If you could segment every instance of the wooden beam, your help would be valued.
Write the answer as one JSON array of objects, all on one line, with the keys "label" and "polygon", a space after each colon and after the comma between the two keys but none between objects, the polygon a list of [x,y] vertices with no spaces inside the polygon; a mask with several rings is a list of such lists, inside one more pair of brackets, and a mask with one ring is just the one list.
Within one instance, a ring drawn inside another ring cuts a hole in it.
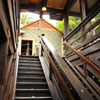
[{"label": "wooden beam", "polygon": [[69,11],[75,3],[77,0],[67,0],[66,4],[64,8],[64,11],[65,13]]},{"label": "wooden beam", "polygon": [[86,12],[86,17],[87,15],[89,10],[88,5],[88,4],[87,0],[85,0],[85,4]]},{"label": "wooden beam", "polygon": [[[81,16],[81,20],[84,20],[86,17],[86,9],[85,0],[80,0],[80,4]],[[81,34],[85,33],[83,32],[86,31],[87,27],[87,26],[88,25],[81,27]],[[87,39],[87,34],[83,35],[82,36],[82,42],[85,41],[86,37]]]},{"label": "wooden beam", "polygon": [[69,16],[80,17],[81,17],[81,14],[77,12],[69,11],[68,14]]},{"label": "wooden beam", "polygon": [[69,31],[69,21],[67,13],[64,15],[64,37],[66,37],[68,35]]},{"label": "wooden beam", "polygon": [[45,8],[47,4],[47,0],[42,0],[41,3],[42,7],[45,6]]},{"label": "wooden beam", "polygon": [[0,0],[0,21],[2,25],[4,32],[5,33],[0,33],[1,34],[5,34],[5,37],[7,40],[8,36],[9,27],[8,23],[5,13],[3,2],[4,1]]},{"label": "wooden beam", "polygon": [[[86,34],[92,30],[93,29],[100,24],[100,19],[92,25],[88,28],[86,28],[88,29],[84,31],[83,34],[81,34],[69,43],[71,45],[72,44],[81,38],[81,36]],[[84,45],[82,44],[84,43],[80,44],[80,45]],[[95,37],[94,35],[93,39]],[[85,41],[87,41],[86,39]],[[99,34],[99,33],[98,32],[98,34]],[[97,35],[97,34],[96,33],[96,35]],[[89,39],[88,38],[88,40],[89,40]]]},{"label": "wooden beam", "polygon": [[0,79],[0,83],[3,84],[5,80],[5,75],[7,63],[7,59],[8,49],[8,41],[9,35],[8,30],[9,32],[9,27],[5,12],[4,7],[2,0],[0,2],[0,13],[1,11],[0,16],[0,24],[3,24],[1,25],[2,27],[1,26],[2,30],[1,28],[0,31],[1,29],[0,34],[2,34],[1,37],[2,35],[2,40],[0,36],[0,74],[1,78]]},{"label": "wooden beam", "polygon": [[[35,11],[39,11],[40,12],[42,7],[35,4],[21,4],[20,7],[20,9],[23,9],[28,10],[34,12]],[[47,11],[44,13],[59,13],[63,14],[64,12],[64,10],[57,9],[53,8],[48,8],[47,6]]]},{"label": "wooden beam", "polygon": [[[12,3],[11,0],[8,0],[8,4],[9,6],[8,7],[9,11],[10,23],[11,31],[10,29],[11,33],[11,37],[13,41],[14,51],[16,47],[16,40],[15,35],[16,37],[15,33],[16,35],[15,26],[15,19],[13,15],[15,10],[14,10],[12,6],[13,1]],[[13,9],[14,11],[11,10]]]},{"label": "wooden beam", "polygon": [[95,6],[94,10],[93,8],[92,10],[84,20],[71,32],[66,36],[67,37],[63,39],[65,40],[68,40],[69,39],[76,33],[81,29],[81,27],[85,25],[94,17],[100,12],[100,2]]},{"label": "wooden beam", "polygon": [[71,47],[67,42],[64,42],[64,46],[65,45],[69,48],[77,55],[88,64],[93,68],[100,74],[100,68],[99,68],[93,63],[88,59],[76,50]]},{"label": "wooden beam", "polygon": [[5,42],[4,40],[1,44],[0,42],[0,77],[1,75],[0,80],[0,84],[3,84],[5,81],[5,75],[7,64],[7,59],[8,47],[8,43],[6,39]]},{"label": "wooden beam", "polygon": [[82,83],[84,83],[91,91],[96,97],[97,99],[98,97],[98,100],[99,100],[99,97],[95,91],[94,90],[84,78],[81,74],[83,73],[80,74],[76,67],[74,66],[65,58],[65,59],[70,66],[75,72],[82,81]]},{"label": "wooden beam", "polygon": [[[93,9],[95,9],[95,8],[100,3],[100,0],[97,0],[96,4],[95,5],[94,4],[92,8],[89,9],[89,6],[87,11],[87,16]],[[87,0],[86,0],[87,1]],[[88,6],[88,5],[87,6]]]}]

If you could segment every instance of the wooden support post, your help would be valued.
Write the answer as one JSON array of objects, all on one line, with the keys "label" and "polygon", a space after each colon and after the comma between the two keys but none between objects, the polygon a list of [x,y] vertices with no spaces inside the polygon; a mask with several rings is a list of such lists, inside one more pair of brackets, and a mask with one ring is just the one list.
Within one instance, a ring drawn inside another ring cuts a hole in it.
[{"label": "wooden support post", "polygon": [[64,37],[66,37],[68,35],[69,31],[69,22],[67,12],[64,16]]},{"label": "wooden support post", "polygon": [[85,61],[83,67],[84,65],[84,76],[87,81],[87,73],[88,75],[87,69],[87,65]]},{"label": "wooden support post", "polygon": [[[86,17],[86,5],[85,0],[80,0],[80,6],[81,14],[81,18],[83,21]],[[85,33],[83,32],[86,31],[87,27],[87,26],[87,25],[81,28],[81,34]],[[87,35],[83,36],[82,37],[82,43],[87,37]]]},{"label": "wooden support post", "polygon": [[0,84],[3,84],[5,80],[5,75],[7,62],[7,58],[8,48],[8,41],[6,39],[4,42],[3,40],[0,44],[0,77],[1,75],[0,80]]},{"label": "wooden support post", "polygon": [[[64,16],[64,38],[68,35],[69,31],[69,22],[68,15],[67,12]],[[64,56],[66,56],[66,53],[68,49],[69,48],[65,47],[65,51]]]}]

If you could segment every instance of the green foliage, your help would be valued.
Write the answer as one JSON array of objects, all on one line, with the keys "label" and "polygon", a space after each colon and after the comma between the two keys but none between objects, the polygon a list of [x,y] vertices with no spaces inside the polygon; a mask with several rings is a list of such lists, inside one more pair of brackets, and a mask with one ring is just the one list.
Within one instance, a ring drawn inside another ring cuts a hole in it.
[{"label": "green foliage", "polygon": [[96,17],[96,21],[100,19],[100,12]]},{"label": "green foliage", "polygon": [[[99,33],[100,31],[100,24],[99,24],[95,31],[97,33]],[[99,14],[97,14],[96,18],[95,16],[96,21],[100,19],[100,12]]]},{"label": "green foliage", "polygon": [[27,16],[29,15],[22,13],[20,15],[20,24],[26,25],[27,24],[31,23],[31,21],[29,21],[33,18],[29,17]]},{"label": "green foliage", "polygon": [[[69,29],[70,33],[81,21],[80,18],[76,17],[69,16]],[[60,21],[58,21],[56,25],[56,26],[60,31],[64,32],[64,20]]]},{"label": "green foliage", "polygon": [[69,16],[69,29],[70,33],[81,21],[80,18],[76,17]]},{"label": "green foliage", "polygon": [[64,32],[64,20],[60,21],[58,21],[56,25],[57,28],[62,32]]},{"label": "green foliage", "polygon": [[[92,19],[89,23],[89,27],[99,20],[100,18],[100,13],[96,15],[95,18]],[[100,23],[97,27],[96,25],[95,31],[95,35],[96,34],[100,32]],[[90,38],[91,37],[93,36],[92,31],[89,32],[89,33]]]}]

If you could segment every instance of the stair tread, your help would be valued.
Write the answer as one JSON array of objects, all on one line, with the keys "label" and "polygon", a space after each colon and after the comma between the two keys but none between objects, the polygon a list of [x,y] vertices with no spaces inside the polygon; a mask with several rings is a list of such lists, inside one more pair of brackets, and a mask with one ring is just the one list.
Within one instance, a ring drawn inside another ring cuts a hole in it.
[{"label": "stair tread", "polygon": [[49,89],[35,89],[31,88],[33,89],[16,89],[16,91],[40,91],[38,92],[45,91],[49,91]]},{"label": "stair tread", "polygon": [[33,71],[35,72],[17,72],[20,74],[43,74],[43,72],[39,72]]},{"label": "stair tread", "polygon": [[19,69],[37,69],[42,70],[42,66],[41,68],[36,67],[38,68],[34,67],[19,67]]},{"label": "stair tread", "polygon": [[32,64],[28,63],[29,64],[23,63],[19,63],[19,66],[23,66],[21,65],[28,66],[41,66],[41,64],[37,64],[31,63]]},{"label": "stair tread", "polygon": [[17,84],[37,84],[35,85],[47,84],[46,82],[17,82]]},{"label": "stair tread", "polygon": [[39,62],[40,64],[40,60],[36,61],[38,60],[35,61],[34,59],[32,60],[25,60],[27,59],[23,60],[25,59],[20,59],[19,62],[21,61],[22,63],[22,61],[31,62]]},{"label": "stair tread", "polygon": [[39,61],[39,58],[29,58],[25,57],[27,58],[21,57],[20,56],[19,60],[30,60]]},{"label": "stair tread", "polygon": [[15,97],[15,99],[23,99],[21,100],[30,99],[32,100],[37,99],[41,99],[39,100],[48,99],[52,99],[52,97],[36,97],[32,96],[34,97]]},{"label": "stair tread", "polygon": [[45,77],[24,77],[20,76],[17,78],[26,79],[45,79]]},{"label": "stair tread", "polygon": [[36,56],[28,55],[21,55],[18,57],[29,57],[38,58],[40,56]]},{"label": "stair tread", "polygon": [[19,63],[31,63],[40,64],[40,61],[36,61],[32,60],[33,61],[27,60],[19,60]]}]

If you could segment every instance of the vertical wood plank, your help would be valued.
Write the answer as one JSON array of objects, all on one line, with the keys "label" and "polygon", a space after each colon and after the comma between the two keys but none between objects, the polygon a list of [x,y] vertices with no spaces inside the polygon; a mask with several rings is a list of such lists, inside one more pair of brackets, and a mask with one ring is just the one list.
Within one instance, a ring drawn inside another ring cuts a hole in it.
[{"label": "vertical wood plank", "polygon": [[67,12],[64,16],[64,37],[66,37],[68,35],[69,31],[69,21]]},{"label": "vertical wood plank", "polygon": [[[86,5],[85,0],[80,0],[80,6],[81,16],[81,20],[84,20],[86,17]],[[87,27],[87,26],[87,25],[81,28],[81,34],[85,33],[83,32],[86,31]],[[82,36],[82,41],[85,41],[86,37],[87,38],[86,34],[85,36]]]},{"label": "vertical wood plank", "polygon": [[8,44],[7,39],[5,42],[4,40],[1,44],[0,42],[0,83],[3,84],[5,80],[5,74],[7,63],[7,58],[8,48]]}]

